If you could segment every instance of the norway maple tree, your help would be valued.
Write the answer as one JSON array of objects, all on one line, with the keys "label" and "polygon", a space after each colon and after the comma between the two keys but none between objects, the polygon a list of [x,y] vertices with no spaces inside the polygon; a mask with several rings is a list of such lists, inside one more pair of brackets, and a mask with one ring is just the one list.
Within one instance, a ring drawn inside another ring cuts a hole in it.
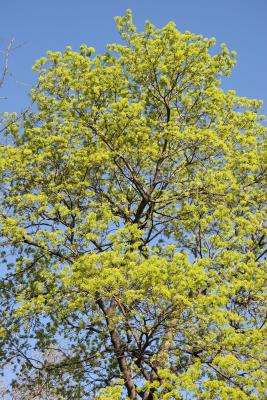
[{"label": "norway maple tree", "polygon": [[94,48],[82,45],[78,53],[67,46],[64,52],[49,52],[34,65],[40,76],[31,93],[35,108],[24,116],[21,124],[9,117],[5,143],[0,147],[1,195],[0,215],[3,277],[1,281],[1,364],[12,363],[18,374],[16,394],[22,397],[33,384],[38,399],[193,399],[264,399],[264,324],[267,316],[264,301],[264,262],[266,230],[265,220],[266,132],[259,113],[261,102],[237,96],[234,91],[223,91],[220,78],[229,75],[236,57],[224,44],[217,54],[209,51],[216,41],[188,32],[180,33],[172,22],[160,30],[146,22],[143,32],[137,33],[129,11],[125,16],[115,18],[123,43],[109,45],[104,55],[93,56]]}]

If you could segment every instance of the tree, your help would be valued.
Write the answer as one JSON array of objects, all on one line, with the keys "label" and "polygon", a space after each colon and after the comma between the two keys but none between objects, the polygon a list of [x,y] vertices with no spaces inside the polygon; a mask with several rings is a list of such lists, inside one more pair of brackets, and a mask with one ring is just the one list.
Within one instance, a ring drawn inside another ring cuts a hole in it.
[{"label": "tree", "polygon": [[[14,37],[8,43],[5,49],[0,51],[1,56],[0,59],[1,64],[0,71],[0,101],[8,99],[6,97],[2,95],[2,91],[5,84],[9,75],[11,75],[9,68],[10,58],[11,51],[12,52],[22,46],[20,45],[15,47],[13,46],[15,41]],[[10,114],[8,119],[6,120],[7,124],[6,126],[5,122],[5,118],[2,116],[6,114],[2,112],[2,109],[0,112],[0,134],[2,135],[13,123],[18,121],[28,110],[29,109],[25,110],[24,110],[18,114],[16,113]]]},{"label": "tree", "polygon": [[[0,89],[1,89],[5,81],[6,77],[8,73],[8,68],[10,52],[11,52],[14,41],[14,39],[11,39],[8,44],[6,48],[2,53],[3,53],[3,64],[0,75]],[[3,97],[0,97],[0,99],[3,99]]]},{"label": "tree", "polygon": [[[9,61],[10,55],[11,50],[13,50],[12,45],[13,47],[14,39],[12,39],[8,44],[6,47],[6,49],[0,52],[1,56],[1,61],[0,78],[0,88],[1,92],[4,84],[6,80],[6,78],[8,74]],[[0,119],[0,133],[4,131],[6,127],[2,127],[2,119]],[[0,101],[5,99],[5,97],[1,95],[2,93],[0,93]]]},{"label": "tree", "polygon": [[[222,77],[230,75],[236,57],[223,44],[220,53],[209,52],[216,40],[177,30],[172,22],[159,30],[147,21],[143,32],[137,33],[129,10],[125,16],[115,18],[124,44],[111,44],[104,55],[93,57],[93,48],[82,45],[78,53],[67,47],[64,52],[49,52],[34,65],[40,76],[31,94],[36,110],[24,116],[22,124],[12,123],[8,131],[9,144],[1,147],[1,211],[2,263],[6,272],[2,282],[2,361],[14,363],[15,367],[38,380],[39,371],[47,377],[55,397],[63,399],[264,399],[263,339],[266,310],[264,303],[264,261],[266,234],[265,216],[266,132],[259,110],[262,102],[237,96],[233,90],[225,92],[220,85]],[[34,352],[41,354],[57,352],[61,357],[36,357]]]}]

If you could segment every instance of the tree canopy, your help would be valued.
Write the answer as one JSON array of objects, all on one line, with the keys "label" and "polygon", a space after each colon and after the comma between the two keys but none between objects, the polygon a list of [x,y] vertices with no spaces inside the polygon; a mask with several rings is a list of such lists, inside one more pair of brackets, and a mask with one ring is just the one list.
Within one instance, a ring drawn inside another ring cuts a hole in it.
[{"label": "tree canopy", "polygon": [[2,367],[11,363],[16,371],[17,399],[29,398],[30,387],[34,387],[35,399],[92,399],[96,400],[145,399],[251,400],[264,398],[264,325],[266,318],[264,299],[264,260],[266,237],[265,181],[266,177],[266,131],[259,110],[262,102],[237,96],[233,90],[224,91],[220,83],[235,65],[235,55],[223,44],[220,51],[212,49],[216,41],[187,31],[182,34],[172,21],[160,30],[147,21],[142,32],[137,32],[129,12],[115,19],[122,39],[121,43],[108,45],[106,54],[94,56],[94,49],[83,44],[77,52],[68,47],[62,52],[47,52],[47,57],[39,59],[33,68],[38,74],[38,81],[30,93],[34,107],[19,121],[14,114],[6,116],[7,125],[0,149],[0,230],[2,253],[0,355]]}]

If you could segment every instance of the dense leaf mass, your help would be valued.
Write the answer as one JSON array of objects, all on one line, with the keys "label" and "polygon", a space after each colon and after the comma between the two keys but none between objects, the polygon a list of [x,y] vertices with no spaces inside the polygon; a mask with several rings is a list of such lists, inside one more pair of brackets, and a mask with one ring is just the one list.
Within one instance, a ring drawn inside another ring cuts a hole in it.
[{"label": "dense leaf mass", "polygon": [[67,47],[64,52],[49,52],[34,65],[39,75],[38,82],[31,92],[34,108],[18,123],[15,115],[7,116],[6,140],[1,145],[0,233],[2,250],[1,311],[1,364],[13,363],[17,374],[13,395],[20,399],[58,399],[95,399],[99,400],[144,399],[254,400],[264,398],[264,324],[267,316],[264,301],[264,260],[266,237],[265,217],[266,131],[259,114],[260,102],[237,96],[234,91],[223,91],[220,78],[229,75],[236,57],[223,44],[219,53],[209,50],[216,42],[188,32],[180,33],[172,22],[159,30],[147,21],[143,32],[137,33],[129,11],[125,16],[115,18],[123,42],[110,45],[103,56],[93,56],[94,49],[82,44],[79,53]]}]

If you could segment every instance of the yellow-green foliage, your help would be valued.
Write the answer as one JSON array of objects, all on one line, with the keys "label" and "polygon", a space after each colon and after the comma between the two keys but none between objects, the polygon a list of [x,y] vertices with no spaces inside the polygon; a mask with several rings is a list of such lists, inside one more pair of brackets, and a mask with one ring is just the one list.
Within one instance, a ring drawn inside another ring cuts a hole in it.
[{"label": "yellow-green foliage", "polygon": [[[229,75],[235,63],[235,55],[223,44],[219,53],[209,52],[215,41],[189,32],[179,32],[172,21],[160,30],[147,21],[143,32],[137,33],[129,10],[124,17],[115,18],[123,43],[109,45],[106,55],[94,55],[94,49],[83,44],[77,52],[68,47],[62,52],[47,52],[47,57],[38,60],[33,69],[40,77],[31,94],[35,107],[18,123],[14,115],[8,116],[7,143],[0,148],[1,199],[0,222],[3,252],[2,265],[8,264],[2,290],[3,319],[0,334],[4,360],[21,360],[27,383],[45,380],[47,390],[63,399],[94,399],[103,400],[136,399],[199,399],[242,400],[264,399],[264,326],[266,315],[264,303],[264,260],[266,237],[265,177],[266,173],[266,133],[259,110],[262,102],[237,96],[233,90],[226,92],[220,87],[220,77]],[[49,361],[44,357],[49,348],[61,357]],[[37,362],[31,349],[43,354]],[[34,373],[33,366],[41,368],[42,373]]]}]

